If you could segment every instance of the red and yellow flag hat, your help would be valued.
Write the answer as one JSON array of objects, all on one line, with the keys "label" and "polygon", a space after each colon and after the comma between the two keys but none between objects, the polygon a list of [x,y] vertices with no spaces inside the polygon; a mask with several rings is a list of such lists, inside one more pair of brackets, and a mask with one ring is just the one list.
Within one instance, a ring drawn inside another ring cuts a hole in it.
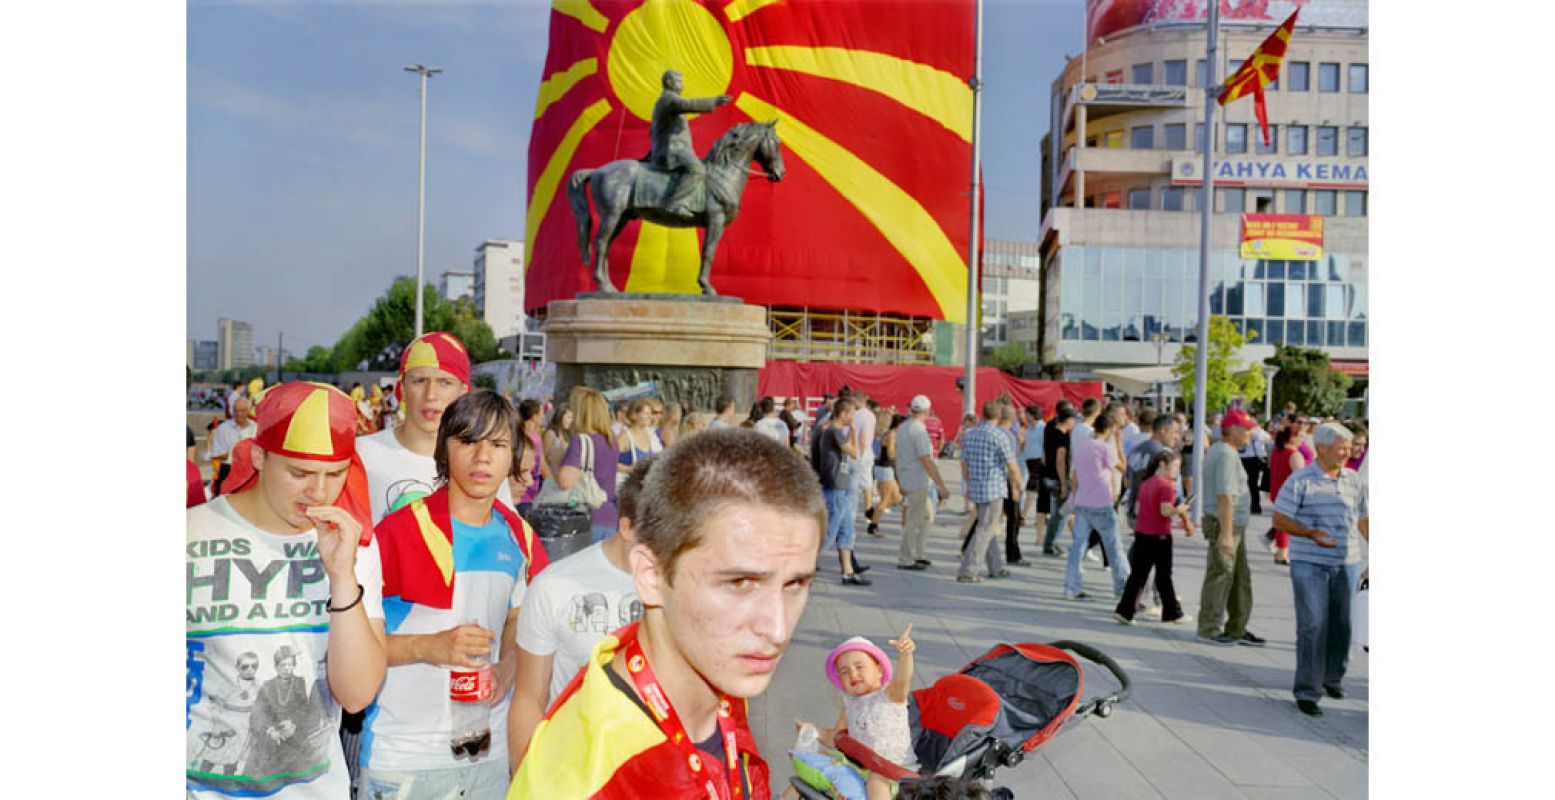
[{"label": "red and yellow flag hat", "polygon": [[258,472],[253,466],[252,447],[257,446],[269,453],[305,460],[330,461],[351,460],[351,466],[344,489],[334,504],[352,514],[363,526],[365,545],[372,527],[365,469],[355,449],[356,409],[348,395],[327,384],[297,381],[279,385],[268,390],[256,410],[258,431],[253,439],[243,441],[233,448],[231,472],[223,485],[223,494],[235,494],[253,486]]},{"label": "red and yellow flag hat", "polygon": [[470,384],[471,366],[466,348],[455,336],[445,332],[430,332],[412,341],[401,354],[399,373],[401,379],[410,368],[423,367],[433,367],[454,375],[468,388]]}]

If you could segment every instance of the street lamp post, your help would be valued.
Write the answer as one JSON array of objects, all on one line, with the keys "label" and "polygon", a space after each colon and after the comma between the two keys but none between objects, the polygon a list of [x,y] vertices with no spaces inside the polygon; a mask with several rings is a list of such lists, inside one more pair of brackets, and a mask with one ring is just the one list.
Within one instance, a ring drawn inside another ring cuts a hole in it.
[{"label": "street lamp post", "polygon": [[[1162,332],[1157,332],[1151,335],[1151,340],[1155,345],[1157,353],[1157,364],[1158,368],[1163,365],[1163,360],[1164,346],[1167,340],[1166,335]],[[1156,384],[1157,394],[1157,411],[1164,411],[1164,381],[1157,380]]]},{"label": "street lamp post", "polygon": [[441,72],[441,68],[427,66],[418,62],[413,65],[404,67],[405,71],[416,73],[420,76],[420,131],[419,146],[417,268],[415,292],[415,336],[419,338],[423,332],[424,252],[425,165],[426,159],[426,90],[428,78]]},{"label": "street lamp post", "polygon": [[1279,365],[1268,364],[1264,364],[1262,369],[1266,382],[1266,408],[1265,419],[1268,420],[1272,418],[1272,408],[1273,380],[1275,376],[1280,369]]}]

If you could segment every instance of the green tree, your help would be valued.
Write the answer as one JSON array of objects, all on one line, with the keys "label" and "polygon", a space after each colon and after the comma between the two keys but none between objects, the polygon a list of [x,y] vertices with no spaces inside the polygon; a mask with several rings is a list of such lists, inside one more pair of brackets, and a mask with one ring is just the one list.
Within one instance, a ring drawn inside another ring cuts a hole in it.
[{"label": "green tree", "polygon": [[[1238,357],[1241,349],[1251,337],[1246,336],[1233,325],[1227,316],[1211,316],[1209,330],[1209,349],[1207,353],[1206,411],[1213,412],[1225,409],[1235,397],[1241,397],[1253,408],[1264,396],[1265,380],[1260,369],[1245,364]],[[1184,345],[1179,351],[1174,370],[1185,398],[1196,398],[1196,346]]]},{"label": "green tree", "polygon": [[1027,349],[1019,343],[1011,342],[984,353],[984,363],[1002,370],[1014,376],[1019,376],[1022,368],[1028,360],[1029,356]]},{"label": "green tree", "polygon": [[[413,279],[405,277],[397,280],[351,328],[337,342],[332,353],[334,371],[353,370],[365,361],[370,365],[391,346],[403,349],[414,337],[415,284]],[[496,338],[471,302],[463,300],[451,302],[443,299],[432,285],[427,284],[423,297],[424,331],[447,331],[464,342],[473,364],[497,358]]]},{"label": "green tree", "polygon": [[1275,354],[1263,362],[1280,368],[1274,379],[1273,404],[1276,409],[1281,408],[1288,402],[1294,402],[1303,413],[1319,416],[1339,415],[1353,381],[1350,376],[1331,369],[1329,355],[1322,350],[1276,344]]}]

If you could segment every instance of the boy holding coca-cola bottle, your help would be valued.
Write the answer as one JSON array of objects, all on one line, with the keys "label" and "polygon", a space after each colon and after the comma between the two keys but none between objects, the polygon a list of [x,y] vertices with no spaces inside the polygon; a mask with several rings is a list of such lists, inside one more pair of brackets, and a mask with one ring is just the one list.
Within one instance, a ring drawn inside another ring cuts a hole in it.
[{"label": "boy holding coca-cola bottle", "polygon": [[388,674],[376,701],[367,714],[362,740],[360,790],[366,797],[483,797],[500,795],[507,780],[506,712],[513,676],[512,649],[517,616],[529,579],[548,562],[530,527],[497,495],[502,486],[519,471],[520,449],[529,442],[518,430],[519,416],[510,401],[488,390],[459,396],[442,414],[434,456],[439,486],[434,492],[384,517],[375,530],[384,572],[384,605],[388,638]]}]

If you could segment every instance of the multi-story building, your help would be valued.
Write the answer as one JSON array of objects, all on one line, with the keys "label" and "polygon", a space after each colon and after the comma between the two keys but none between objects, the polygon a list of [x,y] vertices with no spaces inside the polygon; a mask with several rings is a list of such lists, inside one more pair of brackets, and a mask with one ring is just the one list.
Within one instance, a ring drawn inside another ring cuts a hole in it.
[{"label": "multi-story building", "polygon": [[473,302],[475,295],[475,272],[444,271],[440,277],[438,287],[440,295],[447,300],[469,299]]},{"label": "multi-story building", "polygon": [[524,246],[522,241],[498,240],[487,240],[475,249],[473,298],[475,306],[498,340],[516,334],[524,329]]},{"label": "multi-story building", "polygon": [[[1083,55],[1071,59],[1052,86],[1050,131],[1043,141],[1041,360],[1048,375],[1084,379],[1099,369],[1172,363],[1181,344],[1196,339],[1202,173],[1203,120],[1207,78],[1205,21],[1185,13],[1151,11],[1145,20],[1123,20],[1127,27],[1091,28]],[[1210,309],[1255,338],[1241,355],[1249,361],[1264,359],[1278,342],[1325,349],[1338,369],[1364,376],[1368,365],[1368,25],[1364,0],[1313,0],[1303,5],[1278,82],[1266,90],[1270,140],[1263,140],[1250,97],[1217,110],[1213,130],[1214,201],[1210,242]],[[1243,212],[1322,215],[1323,256],[1317,261],[1246,259],[1239,256]],[[1295,7],[1276,0],[1259,21],[1222,17],[1214,76],[1218,85]]]},{"label": "multi-story building", "polygon": [[1039,299],[1041,252],[1037,242],[985,239],[981,263],[982,324],[980,345],[985,349],[992,349],[1010,342],[1009,319],[1015,313],[1038,310]]},{"label": "multi-story building", "polygon": [[219,360],[218,342],[211,340],[203,340],[201,341],[193,341],[192,356],[192,367],[196,370],[216,370]]},{"label": "multi-story building", "polygon": [[225,370],[249,366],[255,364],[252,343],[252,327],[249,323],[225,318],[218,318],[217,369]]}]

